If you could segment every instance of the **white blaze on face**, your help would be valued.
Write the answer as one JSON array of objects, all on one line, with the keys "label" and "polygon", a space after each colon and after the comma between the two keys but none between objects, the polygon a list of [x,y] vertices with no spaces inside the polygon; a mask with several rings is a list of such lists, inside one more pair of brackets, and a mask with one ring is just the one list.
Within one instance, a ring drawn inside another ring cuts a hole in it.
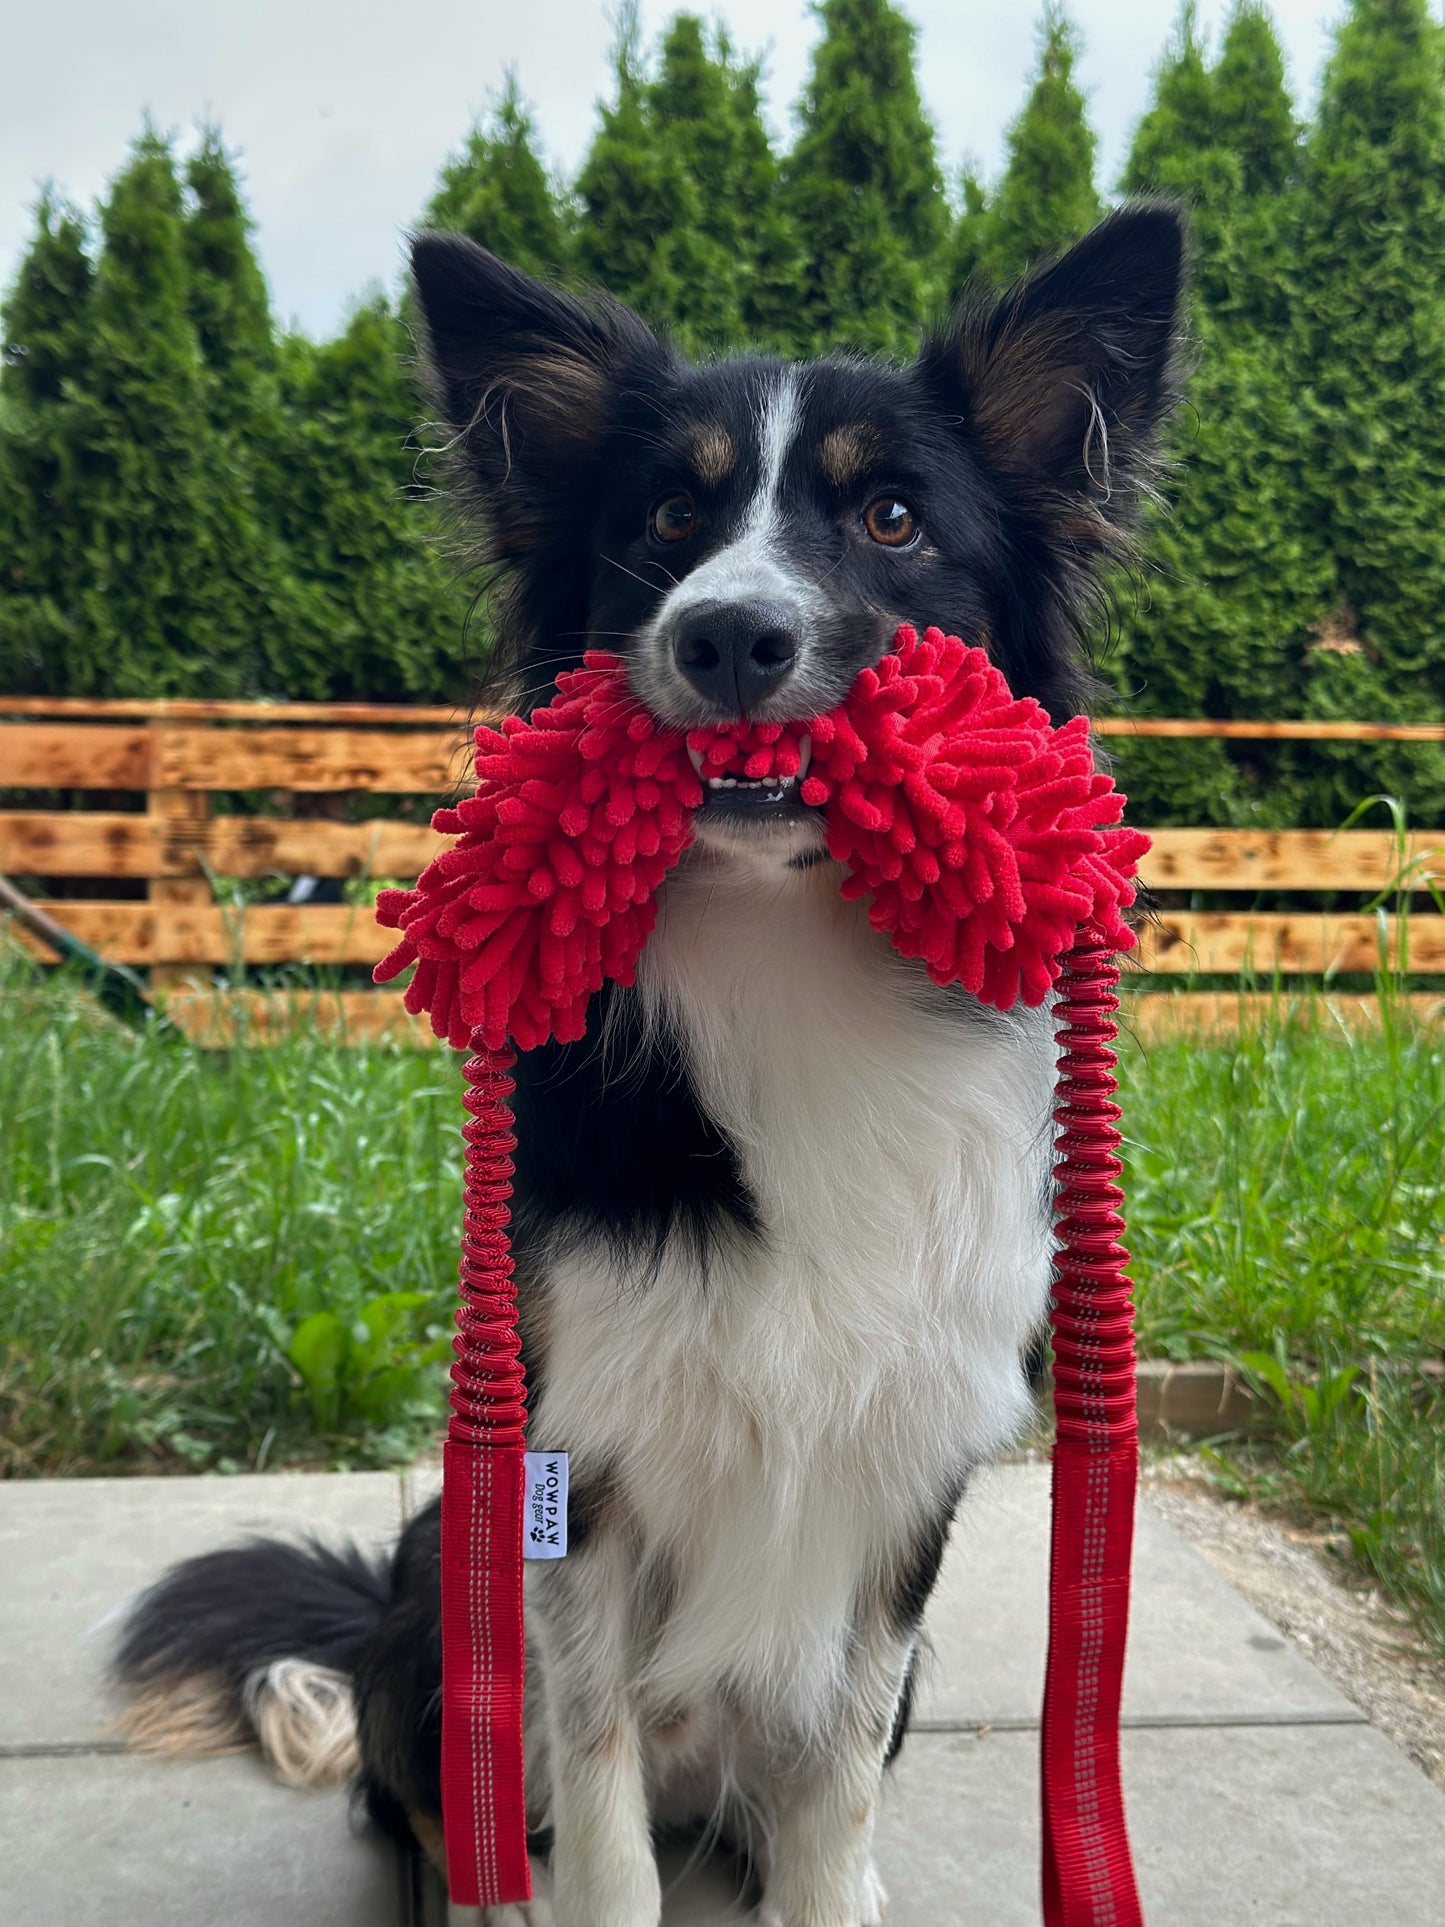
[{"label": "white blaze on face", "polygon": [[[778,539],[780,483],[786,459],[800,432],[802,417],[802,378],[797,369],[778,370],[760,399],[758,414],[759,480],[734,537],[672,588],[640,635],[635,660],[639,693],[661,714],[673,721],[691,721],[696,714],[697,694],[679,673],[671,653],[677,620],[697,604],[763,601],[792,612],[805,635],[822,610],[815,584],[789,562]],[[806,643],[798,658],[797,671],[804,673],[809,652]]]}]

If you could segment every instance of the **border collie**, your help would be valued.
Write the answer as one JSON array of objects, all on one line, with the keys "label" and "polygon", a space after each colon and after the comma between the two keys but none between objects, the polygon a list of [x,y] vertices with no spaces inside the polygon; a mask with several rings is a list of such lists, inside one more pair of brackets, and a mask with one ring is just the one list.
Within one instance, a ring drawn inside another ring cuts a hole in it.
[{"label": "border collie", "polygon": [[[657,1927],[661,1905],[653,1833],[672,1824],[711,1827],[752,1850],[766,1927],[873,1927],[885,1905],[870,1846],[882,1775],[905,1731],[921,1619],[969,1472],[1012,1440],[1030,1408],[1025,1360],[1044,1320],[1050,1281],[1052,1029],[1048,1009],[1000,1014],[933,985],[842,899],[817,818],[790,783],[713,783],[633,987],[597,997],[585,1041],[519,1059],[514,1240],[534,1445],[572,1455],[568,1556],[527,1567],[529,1819],[551,1846],[533,1904],[491,1918],[570,1927]],[[456,235],[421,234],[412,259],[429,372],[451,460],[494,567],[498,661],[526,706],[590,645],[620,652],[639,696],[666,721],[809,716],[833,707],[906,619],[986,644],[1013,687],[1063,719],[1087,696],[1082,639],[1104,569],[1121,550],[1172,394],[1184,238],[1175,210],[1136,203],[1002,296],[975,296],[902,368],[844,354],[798,365],[756,355],[691,366],[626,309],[544,287]],[[438,1510],[410,1524],[390,1561],[269,1543],[201,1556],[169,1573],[132,1613],[117,1661],[143,1734],[177,1743],[255,1736],[286,1775],[306,1782],[355,1771],[377,1822],[440,1853]]]}]

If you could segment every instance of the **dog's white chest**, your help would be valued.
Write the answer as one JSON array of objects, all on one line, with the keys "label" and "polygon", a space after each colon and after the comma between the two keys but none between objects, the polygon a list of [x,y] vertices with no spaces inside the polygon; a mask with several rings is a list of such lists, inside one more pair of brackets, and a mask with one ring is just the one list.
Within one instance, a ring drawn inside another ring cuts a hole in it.
[{"label": "dog's white chest", "polygon": [[840,898],[832,864],[807,872],[685,871],[669,885],[639,982],[681,1033],[698,1098],[735,1147],[764,1226],[759,1241],[735,1240],[702,1271],[685,1248],[671,1249],[648,1279],[618,1273],[601,1249],[567,1258],[553,1272],[546,1390],[532,1438],[583,1454],[617,1478],[645,1542],[672,1563],[677,1599],[648,1675],[661,1697],[725,1676],[750,1678],[803,1705],[824,1697],[845,1655],[850,1611],[861,1580],[888,1563],[964,1468],[996,1450],[1016,1431],[1026,1399],[1018,1353],[1044,1311],[1049,1243],[1046,1191],[1052,1052],[1046,1018],[1017,1024],[959,1015]]}]

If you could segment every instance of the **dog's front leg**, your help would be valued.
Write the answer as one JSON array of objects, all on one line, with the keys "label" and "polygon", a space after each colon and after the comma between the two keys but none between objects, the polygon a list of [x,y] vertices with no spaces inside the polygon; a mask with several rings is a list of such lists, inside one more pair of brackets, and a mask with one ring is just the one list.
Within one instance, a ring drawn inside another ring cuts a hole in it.
[{"label": "dog's front leg", "polygon": [[850,1670],[849,1692],[832,1726],[771,1777],[770,1796],[773,1824],[761,1919],[762,1927],[881,1927],[885,1896],[872,1861],[872,1837],[886,1754],[915,1642],[880,1624],[862,1634]]},{"label": "dog's front leg", "polygon": [[553,1833],[552,1904],[556,1927],[658,1927],[661,1905],[659,1876],[650,1838],[641,1736],[629,1686],[632,1638],[630,1561],[621,1535],[598,1532],[579,1555],[540,1571],[534,1594],[543,1649]]}]

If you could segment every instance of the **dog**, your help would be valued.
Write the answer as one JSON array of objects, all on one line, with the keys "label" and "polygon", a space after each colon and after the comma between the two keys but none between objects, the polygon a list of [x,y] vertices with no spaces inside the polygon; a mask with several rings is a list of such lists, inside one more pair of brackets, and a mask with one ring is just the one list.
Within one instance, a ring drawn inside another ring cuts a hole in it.
[{"label": "dog", "polygon": [[[527,1567],[526,1792],[541,1857],[534,1902],[490,1914],[490,1927],[657,1927],[661,1903],[654,1834],[672,1825],[711,1829],[751,1851],[766,1927],[875,1927],[886,1901],[870,1845],[883,1776],[905,1736],[926,1603],[970,1472],[1012,1441],[1031,1408],[1025,1361],[1044,1323],[1050,1281],[1053,1043],[1049,1010],[995,1012],[899,958],[849,901],[797,782],[713,779],[633,986],[597,996],[583,1042],[527,1052],[517,1065],[514,1246],[533,1447],[571,1454],[568,1557]],[[1153,475],[1160,429],[1174,401],[1185,234],[1174,208],[1132,203],[1006,293],[972,294],[907,367],[841,354],[798,365],[754,354],[693,367],[624,307],[539,284],[459,236],[423,232],[412,249],[416,306],[446,454],[495,576],[496,665],[524,710],[592,646],[620,654],[636,694],[664,722],[811,717],[836,705],[907,619],[984,644],[1013,686],[1062,719],[1088,703],[1085,632]],[[374,1820],[441,1859],[438,1507],[409,1524],[392,1559],[270,1542],[203,1555],[174,1569],[133,1610],[116,1659],[141,1737],[178,1745],[257,1738],[285,1777],[312,1783],[355,1771]]]}]

